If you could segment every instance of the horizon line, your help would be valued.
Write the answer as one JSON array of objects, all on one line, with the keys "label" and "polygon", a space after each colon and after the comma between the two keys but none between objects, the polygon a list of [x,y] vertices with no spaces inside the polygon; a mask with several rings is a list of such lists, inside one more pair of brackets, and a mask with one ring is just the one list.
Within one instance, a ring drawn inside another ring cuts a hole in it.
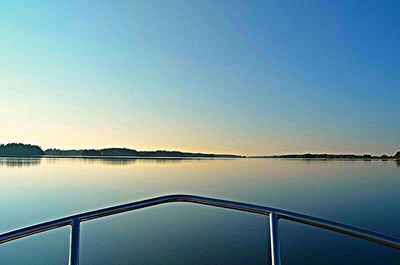
[{"label": "horizon line", "polygon": [[346,152],[342,153],[317,152],[292,152],[276,154],[249,155],[229,153],[223,152],[212,152],[190,151],[186,151],[174,149],[159,149],[139,150],[135,148],[125,146],[123,147],[114,146],[110,147],[92,148],[60,148],[54,147],[42,149],[42,148],[39,144],[35,144],[19,142],[11,142],[7,143],[0,143],[0,146],[4,146],[12,144],[18,144],[34,146],[38,147],[44,151],[53,149],[62,151],[75,150],[77,151],[82,150],[92,150],[115,149],[124,149],[133,150],[139,152],[155,152],[159,151],[170,152],[177,152],[199,154],[226,155],[232,155],[246,157],[274,157],[285,156],[308,155],[328,155],[339,156],[343,155],[362,156],[370,155],[376,157],[385,155],[390,157],[396,155],[399,151],[395,151],[393,155],[382,154],[376,155],[378,154],[364,153],[350,153]]}]

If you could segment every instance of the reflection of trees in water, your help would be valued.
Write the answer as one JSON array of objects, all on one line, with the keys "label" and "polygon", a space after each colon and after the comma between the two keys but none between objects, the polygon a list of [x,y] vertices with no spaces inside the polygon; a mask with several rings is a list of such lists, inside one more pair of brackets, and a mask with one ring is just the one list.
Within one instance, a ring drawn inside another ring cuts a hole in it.
[{"label": "reflection of trees in water", "polygon": [[120,165],[118,166],[132,164],[136,163],[136,160],[134,159],[129,159],[111,158],[78,158],[79,160],[89,164],[96,164],[115,165]]},{"label": "reflection of trees in water", "polygon": [[11,157],[0,157],[0,167],[4,167],[2,166],[9,167],[23,167],[36,166],[40,165],[41,161],[42,158],[40,157],[31,158]]},{"label": "reflection of trees in water", "polygon": [[155,157],[99,157],[84,157],[80,156],[70,157],[59,157],[53,156],[55,157],[45,157],[45,162],[49,164],[56,164],[63,161],[71,160],[75,160],[78,162],[89,164],[98,164],[120,166],[131,165],[139,162],[141,164],[145,163],[154,164],[154,163],[159,164],[175,164],[180,163],[184,160],[204,160],[209,158],[177,158],[169,157],[165,158]]},{"label": "reflection of trees in water", "polygon": [[80,160],[85,162],[86,163],[95,164],[116,165],[120,165],[118,166],[125,165],[134,164],[140,161],[141,163],[145,162],[151,163],[164,164],[179,163],[183,160],[187,160],[189,159],[175,158],[124,158],[118,157],[120,158],[110,157],[97,158],[95,157],[86,157],[84,158],[77,158]]},{"label": "reflection of trees in water", "polygon": [[285,159],[284,157],[285,161],[302,161],[306,164],[319,164],[325,162],[336,161],[346,163],[358,163],[362,162],[368,164],[375,163],[379,162],[386,165],[393,165],[392,162],[396,163],[396,165],[400,167],[400,160],[398,159],[392,160],[394,159],[342,159],[338,158],[332,159],[321,159],[319,158],[311,159],[295,158]]}]

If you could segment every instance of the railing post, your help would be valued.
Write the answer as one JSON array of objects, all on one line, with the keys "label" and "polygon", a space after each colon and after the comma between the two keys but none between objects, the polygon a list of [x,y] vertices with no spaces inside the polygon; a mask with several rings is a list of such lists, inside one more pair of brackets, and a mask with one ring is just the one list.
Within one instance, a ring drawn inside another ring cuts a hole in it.
[{"label": "railing post", "polygon": [[281,264],[280,251],[279,234],[278,227],[278,217],[276,213],[272,211],[269,215],[270,236],[271,259],[271,261],[272,265],[279,265]]},{"label": "railing post", "polygon": [[80,220],[78,219],[73,219],[73,220],[71,224],[70,243],[69,256],[69,265],[79,265],[79,251],[80,231]]}]

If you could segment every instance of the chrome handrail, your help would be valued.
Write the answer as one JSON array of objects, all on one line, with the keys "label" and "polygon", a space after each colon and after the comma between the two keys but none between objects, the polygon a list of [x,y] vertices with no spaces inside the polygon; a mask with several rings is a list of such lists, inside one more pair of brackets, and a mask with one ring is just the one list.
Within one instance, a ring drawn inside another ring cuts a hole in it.
[{"label": "chrome handrail", "polygon": [[116,206],[101,209],[87,212],[58,219],[31,226],[5,233],[0,234],[0,244],[20,238],[69,225],[71,226],[69,256],[69,265],[78,265],[79,261],[80,223],[86,221],[125,212],[171,202],[186,202],[236,210],[269,216],[270,228],[270,246],[272,265],[280,265],[281,263],[278,227],[278,219],[284,219],[321,228],[373,242],[389,247],[400,250],[400,239],[389,236],[364,229],[297,213],[269,207],[238,202],[190,195],[168,195],[166,196],[158,197]]}]

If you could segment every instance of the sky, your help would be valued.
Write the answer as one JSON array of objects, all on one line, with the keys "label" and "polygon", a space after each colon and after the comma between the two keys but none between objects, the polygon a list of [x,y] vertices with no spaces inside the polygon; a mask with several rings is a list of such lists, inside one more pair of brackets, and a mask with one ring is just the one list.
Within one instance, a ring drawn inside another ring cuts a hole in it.
[{"label": "sky", "polygon": [[45,148],[82,148],[127,147],[139,150],[155,150],[159,149],[252,155],[317,152],[322,153],[393,154],[400,149],[400,16],[400,3],[395,1],[235,1],[143,0],[139,1],[3,1],[0,8],[0,143],[17,142],[37,144]]}]

